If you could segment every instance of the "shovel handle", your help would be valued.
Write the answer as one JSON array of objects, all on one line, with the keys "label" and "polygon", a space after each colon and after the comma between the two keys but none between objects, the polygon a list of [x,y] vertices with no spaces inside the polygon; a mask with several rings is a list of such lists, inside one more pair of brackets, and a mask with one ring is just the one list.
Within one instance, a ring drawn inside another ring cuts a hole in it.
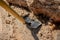
[{"label": "shovel handle", "polygon": [[0,0],[0,6],[4,8],[6,11],[10,12],[10,14],[17,18],[20,22],[25,23],[25,21],[21,16],[16,13],[18,12],[15,12],[11,7],[10,9],[10,5],[9,7],[3,0]]}]

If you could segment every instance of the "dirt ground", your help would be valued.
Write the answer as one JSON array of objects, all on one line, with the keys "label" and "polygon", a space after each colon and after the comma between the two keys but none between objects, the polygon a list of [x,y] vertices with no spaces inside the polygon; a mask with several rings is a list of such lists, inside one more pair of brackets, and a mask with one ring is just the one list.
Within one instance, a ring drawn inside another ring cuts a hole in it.
[{"label": "dirt ground", "polygon": [[[29,29],[26,24],[21,23],[18,19],[16,19],[13,15],[9,14],[9,12],[5,10],[5,9],[0,6],[0,40],[60,40],[60,36],[57,35],[60,35],[59,32],[60,34],[59,30],[60,32],[59,28],[57,31],[57,29],[53,29],[55,26],[56,28],[56,25],[51,23],[51,22],[48,21],[47,24],[43,23],[41,24],[43,25],[38,28],[34,30]],[[29,14],[29,17],[34,20],[38,20],[39,21],[35,15],[34,16],[33,12],[29,12],[24,9],[14,6],[11,6],[12,9],[16,11],[19,15],[23,17],[24,16],[28,14]],[[33,3],[33,0],[32,0],[27,0],[27,4],[30,5],[32,1]],[[6,1],[7,0],[5,0],[5,1]],[[42,0],[43,1],[45,0]],[[55,1],[56,1],[57,0],[55,0]],[[58,0],[58,1],[59,1],[60,0]],[[58,27],[58,26],[57,25],[57,27]],[[34,33],[34,34],[33,35],[33,33]],[[35,36],[34,37],[34,35],[35,35]],[[58,37],[59,37],[59,38],[58,39]],[[40,1],[41,1],[41,0],[40,0]]]}]

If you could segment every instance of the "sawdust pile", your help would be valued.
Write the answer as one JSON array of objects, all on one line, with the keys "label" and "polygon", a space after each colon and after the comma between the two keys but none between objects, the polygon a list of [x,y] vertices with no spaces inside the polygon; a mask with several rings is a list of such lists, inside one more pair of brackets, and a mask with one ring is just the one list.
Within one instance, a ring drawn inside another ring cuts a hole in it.
[{"label": "sawdust pile", "polygon": [[[24,24],[22,23],[13,16],[10,14],[8,13],[10,12],[8,12],[4,9],[1,7],[0,8],[0,12],[1,10],[0,15],[0,40],[56,40],[57,39],[54,35],[55,32],[57,31],[53,31],[57,29],[54,29],[56,26],[53,22],[52,24],[51,21],[47,20],[47,18],[44,18],[45,16],[43,18],[45,19],[43,19],[39,16],[38,18],[38,16],[33,13],[35,12],[30,12],[24,9],[25,8],[20,8],[16,6],[12,5],[10,5],[11,8],[16,11],[19,15],[23,17],[29,14],[29,18],[32,20],[34,20],[42,23],[42,25],[37,28],[33,29],[35,28],[29,28],[28,29],[27,24]],[[30,5],[33,1],[34,0],[32,0],[26,0],[28,5],[29,7]],[[45,2],[45,0],[38,0],[42,2],[41,3]],[[53,0],[55,1],[59,1],[60,2],[59,0]],[[3,1],[8,2],[6,0]],[[60,6],[58,7],[59,9],[60,7]],[[8,3],[7,2],[7,4],[8,4]],[[39,20],[39,18],[40,18],[40,19]],[[45,21],[44,22],[44,20],[45,20]],[[57,27],[58,27],[59,26],[57,26]]]}]

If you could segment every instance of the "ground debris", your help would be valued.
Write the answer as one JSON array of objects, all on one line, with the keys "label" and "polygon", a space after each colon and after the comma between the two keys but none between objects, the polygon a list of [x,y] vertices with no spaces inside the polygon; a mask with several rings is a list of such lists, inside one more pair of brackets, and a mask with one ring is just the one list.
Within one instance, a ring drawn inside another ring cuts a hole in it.
[{"label": "ground debris", "polygon": [[[15,17],[9,14],[10,13],[3,9],[3,11],[0,6],[0,15],[1,17],[0,17],[0,20],[1,22],[0,22],[0,40],[55,40],[57,38],[57,39],[60,39],[60,37],[57,36],[57,35],[60,35],[60,34],[59,34],[60,32],[56,35],[57,31],[55,27],[57,27],[57,29],[60,31],[60,27],[58,27],[58,25],[57,26],[55,24],[50,22],[48,19],[50,17],[51,17],[50,14],[48,15],[48,14],[45,14],[45,12],[42,13],[36,10],[35,11],[34,10],[32,11],[32,9],[31,9],[32,12],[28,12],[28,11],[26,11],[25,9],[19,8],[20,7],[14,6],[14,5],[10,5],[12,9],[15,10],[19,15],[23,17],[29,14],[29,17],[27,17],[28,19],[26,19],[26,20],[28,23],[33,23],[30,26],[33,24],[33,27],[35,27],[35,28],[28,28],[28,26],[27,26],[28,24],[27,25],[26,24],[23,24],[20,22]],[[53,13],[51,13],[55,17],[55,13],[58,15],[59,15],[59,7],[58,7],[59,5],[57,5],[57,4],[59,4],[58,0],[56,0],[53,2],[52,0],[52,2],[53,4],[51,4],[51,0],[50,1],[48,0],[48,2],[46,0],[39,0],[39,2],[38,2],[37,4],[36,3],[33,5],[34,2],[34,0],[33,0],[33,3],[30,4],[29,6],[30,6],[35,9],[35,8],[38,9],[39,8],[39,10],[41,9],[39,7],[41,6],[43,10],[47,10],[50,13],[50,12],[55,12],[54,14]],[[38,22],[38,25],[39,27],[35,27],[35,26],[37,26],[36,22]],[[39,26],[40,25],[39,22],[42,22],[42,25],[41,26]],[[27,0],[27,1],[31,1],[31,0]],[[43,23],[44,22],[46,21],[46,23]],[[37,6],[37,5],[40,5],[40,6]],[[56,30],[54,33],[54,30]],[[16,0],[17,2],[18,0]],[[36,2],[37,0],[35,0]],[[55,6],[54,4],[56,4]],[[31,5],[33,5],[32,7]],[[58,9],[57,11],[56,9]],[[37,14],[39,15],[37,16]],[[42,14],[44,15],[42,16]],[[28,22],[27,20],[29,20]],[[35,23],[36,25],[34,25]],[[41,3],[38,3],[41,2]],[[48,17],[48,18],[45,18]],[[33,21],[33,22],[30,22]],[[42,22],[42,21],[44,21]],[[48,23],[46,24],[46,23]],[[56,2],[57,1],[57,2]],[[28,2],[27,2],[28,3]],[[54,2],[55,2],[55,3]],[[46,3],[46,4],[45,3]],[[36,5],[35,4],[36,4]],[[57,5],[57,6],[56,5]],[[26,7],[26,6],[25,7]],[[37,7],[37,8],[36,7]],[[58,14],[57,14],[58,13]],[[46,16],[45,16],[46,15]],[[59,16],[60,17],[60,16]],[[38,19],[39,19],[39,20]],[[55,28],[55,29],[54,28]],[[59,28],[59,29],[58,28]],[[53,32],[53,33],[52,33]],[[58,37],[58,38],[57,37]],[[55,38],[55,39],[54,39]]]},{"label": "ground debris", "polygon": [[34,0],[34,2],[30,5],[32,6],[30,6],[32,10],[34,13],[35,14],[37,15],[42,14],[48,16],[46,17],[51,17],[49,18],[56,22],[60,22],[60,11],[59,13],[60,10],[58,9],[59,3],[55,3],[54,1],[47,1],[40,3],[42,2],[38,0]]}]

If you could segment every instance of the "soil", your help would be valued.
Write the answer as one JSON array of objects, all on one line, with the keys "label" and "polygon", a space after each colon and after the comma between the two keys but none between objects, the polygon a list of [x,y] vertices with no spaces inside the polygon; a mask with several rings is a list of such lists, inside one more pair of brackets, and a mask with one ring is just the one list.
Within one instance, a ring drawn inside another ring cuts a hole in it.
[{"label": "soil", "polygon": [[[60,35],[59,32],[60,34],[59,30],[60,32],[60,25],[58,25],[54,23],[52,23],[50,19],[48,18],[50,17],[47,17],[44,15],[39,14],[39,15],[34,14],[33,10],[32,12],[28,11],[25,9],[17,6],[11,5],[9,5],[12,9],[16,11],[19,15],[23,17],[29,14],[29,18],[32,20],[35,20],[42,23],[42,25],[37,28],[33,29],[35,28],[30,28],[26,25],[28,24],[24,24],[17,19],[13,16],[10,14],[9,13],[9,12],[4,9],[0,6],[0,40],[59,40],[58,36],[59,38],[59,36],[56,35]],[[28,6],[32,5],[31,4],[32,1],[32,4],[34,0],[26,0]],[[38,0],[42,2],[40,3],[43,3],[45,2],[48,3],[44,0]],[[3,0],[8,4],[10,4],[5,0]],[[58,10],[60,8],[58,5]],[[48,10],[50,9],[48,8],[47,8]],[[57,0],[53,0],[55,1]],[[56,1],[59,1],[60,2],[59,0]],[[57,5],[57,4],[56,3],[56,5]],[[46,6],[45,7],[46,9]],[[56,6],[55,5],[55,7],[56,7]],[[51,8],[51,10],[52,10],[52,9]],[[54,13],[54,15],[55,15],[55,14]]]}]

